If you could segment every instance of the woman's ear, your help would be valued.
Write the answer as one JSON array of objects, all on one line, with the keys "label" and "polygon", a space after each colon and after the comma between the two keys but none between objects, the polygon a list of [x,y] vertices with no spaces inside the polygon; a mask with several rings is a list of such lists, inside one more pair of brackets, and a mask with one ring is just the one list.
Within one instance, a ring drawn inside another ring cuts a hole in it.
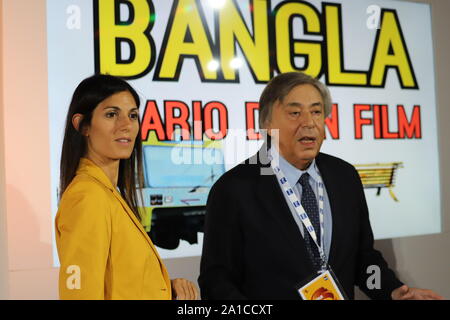
[{"label": "woman's ear", "polygon": [[78,113],[76,114],[74,114],[72,118],[72,124],[76,131],[79,131],[82,135],[87,136],[86,130],[84,128],[83,132],[80,132],[79,128],[80,124],[83,119],[83,115]]}]

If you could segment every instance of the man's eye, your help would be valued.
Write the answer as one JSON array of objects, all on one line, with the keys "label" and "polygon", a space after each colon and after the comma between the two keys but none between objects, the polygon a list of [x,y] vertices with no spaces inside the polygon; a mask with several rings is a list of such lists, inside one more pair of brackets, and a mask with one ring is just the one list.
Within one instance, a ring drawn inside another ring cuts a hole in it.
[{"label": "man's eye", "polygon": [[320,110],[316,110],[314,111],[313,112],[313,113],[318,115],[322,114],[322,111]]},{"label": "man's eye", "polygon": [[301,113],[299,112],[291,112],[290,115],[295,116],[297,116]]}]

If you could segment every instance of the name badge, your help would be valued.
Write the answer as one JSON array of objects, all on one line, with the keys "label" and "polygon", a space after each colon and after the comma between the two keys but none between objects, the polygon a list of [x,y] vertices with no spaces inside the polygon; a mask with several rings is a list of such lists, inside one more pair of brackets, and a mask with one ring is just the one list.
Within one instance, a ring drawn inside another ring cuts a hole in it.
[{"label": "name badge", "polygon": [[299,293],[303,300],[345,300],[347,299],[345,294],[331,269],[329,269],[319,275],[315,274],[313,278],[305,281],[308,282],[298,289],[298,293]]}]

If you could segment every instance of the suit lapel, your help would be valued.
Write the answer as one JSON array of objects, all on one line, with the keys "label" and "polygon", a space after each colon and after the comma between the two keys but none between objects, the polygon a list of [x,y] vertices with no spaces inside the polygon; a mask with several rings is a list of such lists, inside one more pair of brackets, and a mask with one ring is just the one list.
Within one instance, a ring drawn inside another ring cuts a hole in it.
[{"label": "suit lapel", "polygon": [[305,242],[296,222],[293,217],[290,209],[274,174],[272,175],[260,175],[257,193],[258,195],[258,199],[266,210],[273,220],[277,222],[279,232],[281,232],[286,238],[286,244],[291,247],[293,251],[297,253],[308,266],[312,269],[312,265],[310,261]]},{"label": "suit lapel", "polygon": [[330,251],[329,258],[329,264],[332,265],[335,261],[338,252],[337,250],[340,246],[339,242],[341,233],[343,229],[341,216],[343,208],[342,197],[340,196],[341,190],[340,184],[337,176],[335,172],[332,171],[335,169],[326,164],[324,159],[320,153],[316,159],[317,165],[321,174],[327,193],[330,204],[331,213],[332,217],[332,235]]}]

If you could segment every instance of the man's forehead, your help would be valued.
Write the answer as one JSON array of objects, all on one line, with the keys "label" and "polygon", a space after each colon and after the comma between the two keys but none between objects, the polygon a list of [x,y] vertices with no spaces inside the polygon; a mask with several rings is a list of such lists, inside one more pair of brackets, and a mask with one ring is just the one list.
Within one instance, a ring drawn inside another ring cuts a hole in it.
[{"label": "man's forehead", "polygon": [[[315,102],[319,102],[323,104],[323,99],[322,95],[318,89],[314,86],[310,84],[303,84],[295,86],[283,96],[282,95],[279,99],[280,102],[296,102],[303,103],[302,99],[307,99],[318,100]],[[299,94],[303,95],[300,97],[297,95]]]},{"label": "man's forehead", "polygon": [[307,107],[324,106],[324,103],[322,97],[318,97],[317,99],[305,99],[305,100],[292,97],[287,98],[285,96],[283,100],[279,99],[278,104],[283,106],[286,107],[301,107],[305,106]]}]

